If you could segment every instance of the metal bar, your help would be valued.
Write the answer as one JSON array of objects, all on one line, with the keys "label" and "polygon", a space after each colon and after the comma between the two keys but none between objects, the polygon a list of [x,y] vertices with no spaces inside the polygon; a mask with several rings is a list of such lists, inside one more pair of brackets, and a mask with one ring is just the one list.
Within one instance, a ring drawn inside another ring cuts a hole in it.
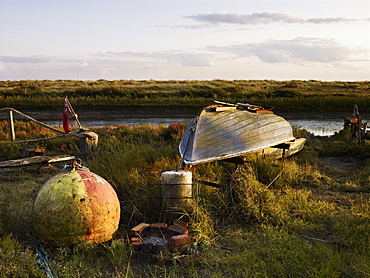
[{"label": "metal bar", "polygon": [[214,187],[218,188],[222,188],[226,186],[224,186],[216,183],[200,180],[194,179],[193,182],[195,183],[199,183],[205,185]]}]

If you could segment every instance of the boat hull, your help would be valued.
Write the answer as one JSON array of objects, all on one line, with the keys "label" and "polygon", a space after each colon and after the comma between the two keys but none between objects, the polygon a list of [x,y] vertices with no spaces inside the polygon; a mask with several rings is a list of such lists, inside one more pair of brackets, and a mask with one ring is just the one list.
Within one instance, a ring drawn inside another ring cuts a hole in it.
[{"label": "boat hull", "polygon": [[294,155],[303,149],[306,139],[304,138],[298,138],[294,140],[289,142],[285,142],[284,145],[284,149],[279,146],[274,146],[262,149],[257,151],[256,153],[264,157],[268,157],[276,159],[280,159],[289,157]]},{"label": "boat hull", "polygon": [[236,157],[249,153],[264,149],[280,144],[294,140],[291,126],[285,119],[272,113],[254,113],[246,110],[232,109],[214,109],[214,106],[209,106],[202,109],[196,118],[189,125],[179,146],[179,151],[184,163],[189,165],[193,165],[208,162]]}]

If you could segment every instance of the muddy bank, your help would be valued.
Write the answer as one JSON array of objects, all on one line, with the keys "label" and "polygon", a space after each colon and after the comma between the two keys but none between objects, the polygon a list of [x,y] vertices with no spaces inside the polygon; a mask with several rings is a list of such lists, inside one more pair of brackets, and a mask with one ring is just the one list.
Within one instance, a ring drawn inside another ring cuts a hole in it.
[{"label": "muddy bank", "polygon": [[[181,108],[159,107],[142,108],[142,107],[100,107],[74,107],[75,111],[81,122],[97,121],[112,121],[120,119],[143,118],[192,118],[196,116],[199,110],[192,108]],[[34,118],[40,121],[52,121],[61,119],[63,111],[63,105],[59,108],[46,108],[24,107],[17,110]],[[6,119],[6,113],[2,113],[0,116],[1,121]],[[21,120],[22,117],[15,115],[15,118]]]}]

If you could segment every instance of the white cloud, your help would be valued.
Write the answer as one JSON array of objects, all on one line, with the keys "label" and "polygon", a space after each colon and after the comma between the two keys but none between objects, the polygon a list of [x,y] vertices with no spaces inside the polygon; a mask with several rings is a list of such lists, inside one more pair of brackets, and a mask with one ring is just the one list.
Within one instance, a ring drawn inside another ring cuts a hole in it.
[{"label": "white cloud", "polygon": [[305,21],[308,23],[321,24],[340,23],[358,23],[367,20],[361,19],[353,19],[341,17],[335,17],[333,18],[310,18]]},{"label": "white cloud", "polygon": [[235,58],[240,57],[256,56],[262,61],[268,63],[297,63],[308,62],[329,63],[342,62],[365,61],[370,61],[369,55],[370,51],[369,47],[362,46],[360,47],[349,47],[341,44],[335,40],[331,39],[299,37],[291,40],[270,40],[259,43],[252,43],[242,44],[220,47],[213,46],[207,48],[211,51],[229,53],[233,54]]},{"label": "white cloud", "polygon": [[170,51],[148,52],[140,52],[126,51],[124,52],[118,52],[116,53],[112,52],[108,52],[100,55],[103,57],[113,56],[125,58],[143,58],[160,60],[160,61],[171,64],[178,64],[183,66],[192,67],[204,67],[211,66],[215,58],[214,54],[207,53],[206,51],[198,52],[188,51],[190,52],[180,51]]},{"label": "white cloud", "polygon": [[89,66],[89,63],[86,61],[81,62],[77,62],[73,61],[72,63],[72,67],[77,68],[85,68]]},{"label": "white cloud", "polygon": [[278,22],[283,23],[301,23],[303,20],[295,16],[289,14],[283,13],[279,13],[263,12],[261,13],[246,14],[234,13],[222,13],[202,14],[187,16],[184,17],[188,18],[193,19],[197,21],[204,22],[211,24],[227,23],[230,24],[254,25],[259,24],[270,24]]},{"label": "white cloud", "polygon": [[27,63],[37,64],[40,63],[53,62],[54,60],[53,58],[44,56],[30,56],[26,57],[16,56],[0,56],[0,62],[7,63],[20,63],[18,64]]},{"label": "white cloud", "polygon": [[237,13],[221,13],[199,14],[194,15],[184,16],[185,18],[189,18],[199,22],[204,22],[213,25],[217,25],[222,23],[231,24],[251,25],[266,24],[284,23],[288,24],[307,23],[317,24],[340,23],[356,23],[369,22],[370,18],[352,19],[343,17],[327,18],[311,18],[305,19],[291,14],[285,13],[262,12],[262,13],[243,14]]},{"label": "white cloud", "polygon": [[[109,79],[116,78],[155,78],[172,79],[177,78],[181,79],[192,78],[239,78],[248,72],[248,79],[252,76],[262,76],[266,78],[284,78],[279,76],[289,76],[285,78],[296,78],[299,71],[302,78],[305,72],[313,72],[317,79],[321,74],[335,80],[335,74],[342,74],[346,72],[345,78],[336,78],[337,79],[366,79],[369,75],[370,50],[370,46],[346,46],[333,39],[301,37],[289,40],[268,40],[257,43],[249,43],[218,46],[209,46],[196,49],[146,52],[132,51],[98,53],[84,59],[80,59],[72,57],[55,57],[51,56],[45,57],[0,56],[0,79],[96,79],[105,78]],[[295,71],[287,72],[293,67]]]}]

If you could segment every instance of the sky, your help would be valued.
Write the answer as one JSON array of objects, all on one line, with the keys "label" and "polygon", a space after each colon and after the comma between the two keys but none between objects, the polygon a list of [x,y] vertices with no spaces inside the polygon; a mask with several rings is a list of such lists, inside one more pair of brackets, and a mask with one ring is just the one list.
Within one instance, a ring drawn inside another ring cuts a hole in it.
[{"label": "sky", "polygon": [[0,0],[0,80],[102,80],[212,80],[216,79],[235,80],[312,80],[335,81],[359,81],[370,80],[370,0],[238,0],[59,0]]}]

